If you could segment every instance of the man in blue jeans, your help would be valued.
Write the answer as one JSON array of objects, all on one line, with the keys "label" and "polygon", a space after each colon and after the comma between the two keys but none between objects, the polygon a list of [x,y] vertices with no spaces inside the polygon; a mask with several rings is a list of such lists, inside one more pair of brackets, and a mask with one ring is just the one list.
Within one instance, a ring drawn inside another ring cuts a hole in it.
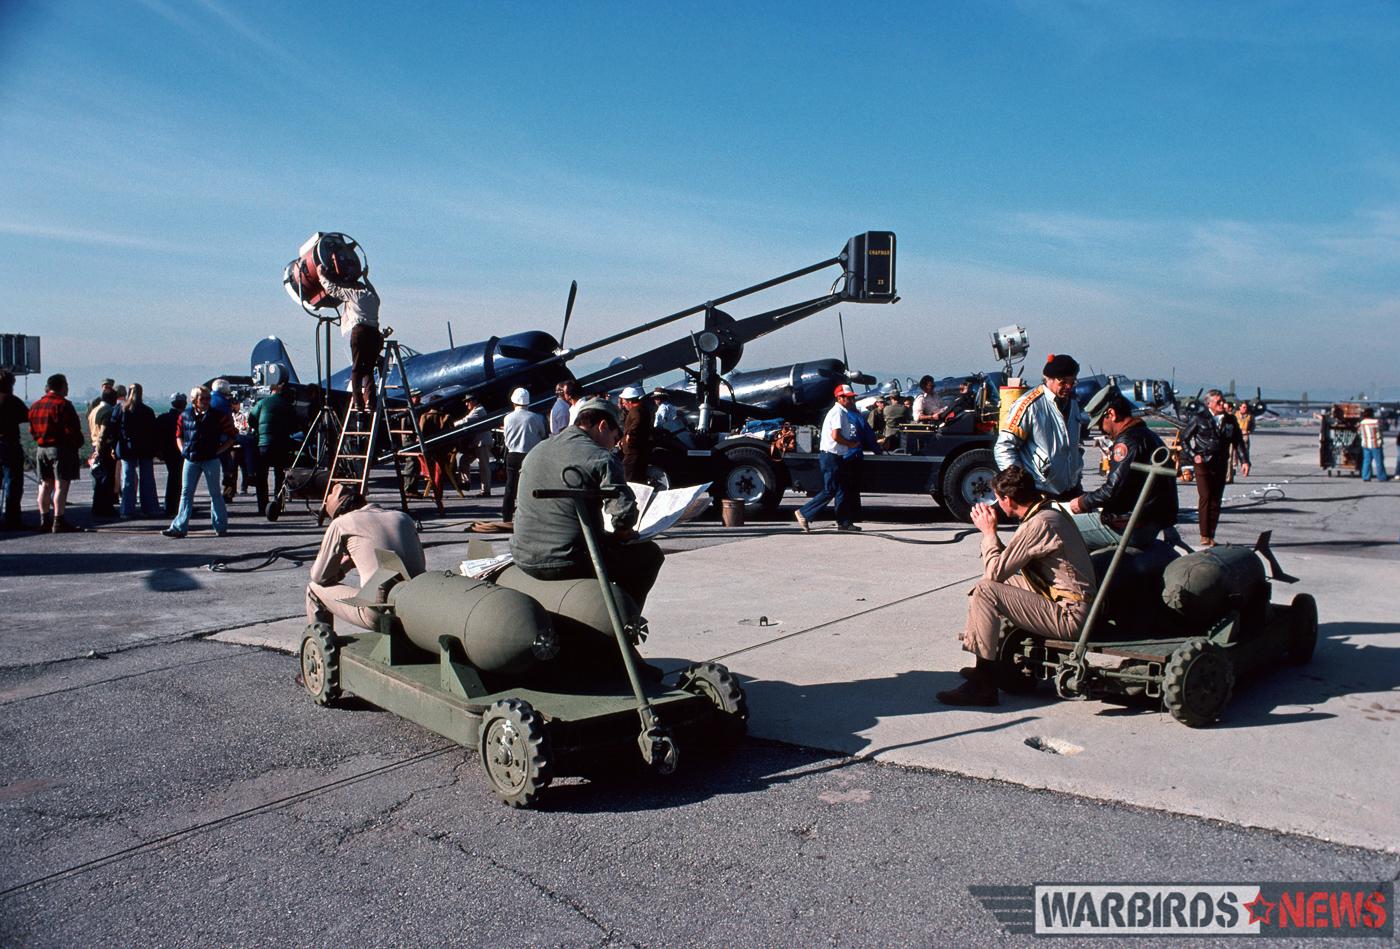
[{"label": "man in blue jeans", "polygon": [[182,497],[178,511],[169,528],[161,532],[167,537],[182,538],[186,536],[199,479],[202,474],[209,492],[213,527],[218,537],[227,534],[227,514],[220,486],[222,473],[221,456],[236,444],[237,431],[230,415],[211,406],[209,389],[201,386],[190,391],[190,404],[178,421],[176,440],[184,460]]},{"label": "man in blue jeans", "polygon": [[1380,429],[1379,422],[1375,417],[1374,409],[1368,406],[1362,410],[1361,417],[1357,430],[1362,451],[1361,476],[1363,481],[1369,481],[1374,476],[1383,482],[1388,480],[1384,456],[1384,444]]},{"label": "man in blue jeans", "polygon": [[847,384],[841,384],[835,388],[836,401],[822,423],[820,442],[819,463],[823,478],[823,489],[796,512],[796,520],[804,532],[811,532],[812,523],[834,499],[837,530],[842,531],[861,531],[855,521],[860,517],[861,505],[860,488],[863,430],[869,431],[869,440],[873,443],[874,435],[855,408],[856,394]]}]

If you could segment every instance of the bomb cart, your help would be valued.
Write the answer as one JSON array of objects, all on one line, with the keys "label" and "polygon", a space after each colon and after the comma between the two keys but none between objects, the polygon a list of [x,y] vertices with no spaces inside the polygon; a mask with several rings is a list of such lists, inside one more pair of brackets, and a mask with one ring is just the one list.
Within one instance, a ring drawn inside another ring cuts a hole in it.
[{"label": "bomb cart", "polygon": [[638,658],[634,646],[646,638],[646,624],[627,593],[609,582],[598,549],[594,507],[619,489],[559,488],[536,495],[575,498],[598,579],[537,581],[512,565],[489,582],[449,572],[426,573],[410,579],[397,555],[380,550],[378,570],[351,604],[375,610],[379,628],[340,636],[325,622],[308,626],[299,651],[303,682],[314,701],[325,706],[351,694],[453,740],[478,755],[496,795],[510,807],[533,807],[556,775],[596,776],[634,766],[640,760],[660,775],[674,772],[683,749],[723,750],[736,744],[746,732],[748,704],[736,679],[717,662],[694,663],[681,671],[671,685]]},{"label": "bomb cart", "polygon": [[[1031,692],[1041,680],[1052,682],[1061,698],[1090,698],[1136,702],[1157,702],[1177,720],[1193,728],[1216,722],[1229,702],[1237,678],[1281,664],[1307,664],[1315,649],[1318,627],[1317,604],[1309,594],[1297,595],[1287,607],[1271,602],[1270,579],[1291,582],[1269,550],[1269,531],[1252,547],[1222,545],[1181,556],[1160,540],[1143,550],[1126,547],[1153,478],[1176,478],[1163,456],[1155,465],[1134,467],[1150,473],[1128,525],[1117,546],[1090,553],[1100,580],[1099,592],[1077,640],[1046,640],[1013,628],[1006,628],[997,663],[998,686],[1011,693]],[[1267,579],[1262,560],[1270,565]]]}]

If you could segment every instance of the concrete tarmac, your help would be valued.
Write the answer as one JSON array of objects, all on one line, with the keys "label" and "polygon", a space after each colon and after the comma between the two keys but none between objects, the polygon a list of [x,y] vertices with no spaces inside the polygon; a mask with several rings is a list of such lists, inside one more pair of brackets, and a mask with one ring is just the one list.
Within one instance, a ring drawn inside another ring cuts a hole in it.
[{"label": "concrete tarmac", "polygon": [[[305,569],[320,533],[303,513],[270,525],[251,516],[251,497],[234,502],[232,535],[166,540],[150,520],[70,536],[0,535],[0,607],[7,617],[0,660],[0,938],[11,944],[457,941],[474,945],[972,944],[1006,940],[965,887],[1050,880],[1393,879],[1400,870],[1400,823],[1387,793],[1396,786],[1397,642],[1398,487],[1321,476],[1309,434],[1284,430],[1255,436],[1256,476],[1230,489],[1219,539],[1245,543],[1266,527],[1297,586],[1275,585],[1276,600],[1308,591],[1318,598],[1323,631],[1314,663],[1243,684],[1217,727],[1189,730],[1163,714],[1037,695],[979,711],[941,709],[931,693],[954,682],[965,588],[977,571],[975,540],[917,498],[869,497],[864,535],[800,534],[788,518],[731,530],[709,521],[685,526],[663,542],[670,558],[648,608],[653,633],[645,651],[666,665],[717,656],[746,680],[754,736],[736,758],[643,786],[567,782],[539,813],[515,813],[494,804],[475,760],[416,726],[364,706],[319,710],[291,683]],[[474,498],[450,503],[450,518],[425,522],[430,567],[447,567],[466,556],[461,523],[497,510]]]}]

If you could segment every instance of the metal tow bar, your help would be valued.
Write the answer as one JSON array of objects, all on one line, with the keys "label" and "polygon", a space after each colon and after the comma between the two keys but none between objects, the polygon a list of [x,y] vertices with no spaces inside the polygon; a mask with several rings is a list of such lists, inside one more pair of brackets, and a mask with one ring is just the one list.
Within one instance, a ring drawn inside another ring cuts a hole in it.
[{"label": "metal tow bar", "polygon": [[601,502],[619,497],[623,489],[618,485],[594,488],[585,487],[586,475],[581,469],[571,466],[564,470],[562,478],[567,487],[560,489],[538,489],[531,492],[535,498],[572,498],[598,580],[627,676],[637,702],[637,710],[641,727],[637,740],[643,760],[660,774],[669,775],[676,770],[679,758],[678,748],[668,728],[661,724],[643,689],[627,633],[602,556],[594,522],[590,514],[601,509]]},{"label": "metal tow bar", "polygon": [[1165,466],[1171,456],[1165,447],[1153,452],[1151,465],[1133,463],[1131,469],[1145,473],[1146,477],[1127,524],[1123,531],[1108,568],[1081,629],[1072,653],[1061,662],[1055,677],[1055,688],[1061,698],[1084,698],[1088,696],[1091,679],[1091,668],[1086,661],[1089,635],[1106,599],[1105,594],[1111,583],[1148,497],[1154,479],[1161,477],[1175,479],[1176,471]]}]

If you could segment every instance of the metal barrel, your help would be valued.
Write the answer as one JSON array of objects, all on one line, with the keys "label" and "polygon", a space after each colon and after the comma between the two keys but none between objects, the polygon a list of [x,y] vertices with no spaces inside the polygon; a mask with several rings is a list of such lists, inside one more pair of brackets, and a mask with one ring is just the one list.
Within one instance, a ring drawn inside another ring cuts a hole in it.
[{"label": "metal barrel", "polygon": [[446,635],[459,640],[471,665],[484,672],[518,674],[557,654],[557,643],[550,617],[538,603],[523,593],[451,573],[435,572],[421,575],[392,588],[388,597],[403,631],[414,644],[432,653],[439,652],[439,637]]}]

